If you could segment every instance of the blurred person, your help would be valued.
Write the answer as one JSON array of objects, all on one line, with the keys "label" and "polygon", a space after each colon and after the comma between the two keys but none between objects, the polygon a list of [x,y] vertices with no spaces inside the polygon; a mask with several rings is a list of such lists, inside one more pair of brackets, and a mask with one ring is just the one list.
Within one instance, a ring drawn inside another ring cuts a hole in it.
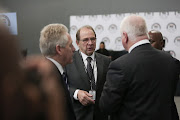
[{"label": "blurred person", "polygon": [[109,51],[105,48],[105,44],[106,43],[102,42],[101,41],[99,49],[95,52],[108,56],[110,56]]},{"label": "blurred person", "polygon": [[94,30],[91,26],[86,25],[82,27],[77,31],[76,36],[76,42],[79,48],[79,50],[74,53],[73,59],[73,63],[66,66],[67,70],[71,97],[73,101],[74,110],[77,118],[77,120],[98,120],[103,119],[101,120],[106,120],[109,118],[101,112],[100,113],[99,106],[99,97],[100,97],[103,86],[106,79],[106,75],[109,64],[111,60],[108,57],[101,54],[95,52],[96,44],[96,34]]},{"label": "blurred person", "polygon": [[[60,86],[58,86],[56,78],[53,77],[54,72],[50,72],[53,66],[49,63],[45,61],[42,57],[35,57],[33,56],[30,60],[29,58],[21,64],[21,58],[20,51],[19,47],[17,43],[17,39],[14,38],[16,37],[10,34],[6,27],[0,25],[0,53],[1,57],[0,62],[0,101],[0,119],[3,120],[60,120],[60,119],[64,120],[64,116],[62,113],[63,107],[62,96]],[[61,107],[56,108],[60,105]]]},{"label": "blurred person", "polygon": [[72,103],[68,89],[69,89],[69,84],[67,80],[65,66],[68,64],[72,63],[72,56],[75,49],[73,45],[72,44],[72,40],[68,32],[68,31],[67,27],[62,24],[54,23],[55,24],[50,24],[45,26],[41,31],[40,38],[40,49],[42,54],[51,62],[52,62],[56,69],[55,70],[58,74],[55,75],[59,78],[59,82],[62,87],[63,87],[65,103],[64,102],[65,108],[65,110],[63,111],[67,120],[76,120],[76,119],[73,108]]},{"label": "blurred person", "polygon": [[99,103],[100,105],[100,109],[107,114],[111,114],[113,120],[179,120],[178,114],[174,100],[174,93],[176,89],[176,85],[178,78],[177,72],[176,65],[172,56],[161,51],[154,49],[149,42],[148,37],[148,33],[145,21],[142,17],[135,15],[131,15],[126,17],[121,21],[120,30],[122,38],[122,43],[124,47],[129,53],[117,59],[110,64],[109,69],[107,75],[107,79],[104,86]]}]

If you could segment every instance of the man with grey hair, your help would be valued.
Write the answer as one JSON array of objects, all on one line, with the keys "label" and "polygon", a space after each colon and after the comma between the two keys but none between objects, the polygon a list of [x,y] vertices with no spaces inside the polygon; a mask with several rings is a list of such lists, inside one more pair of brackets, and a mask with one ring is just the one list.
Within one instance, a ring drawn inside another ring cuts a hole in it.
[{"label": "man with grey hair", "polygon": [[145,21],[142,17],[135,15],[131,15],[124,18],[121,23],[120,30],[122,39],[122,43],[124,47],[129,53],[117,59],[110,64],[109,69],[107,75],[107,79],[105,83],[103,91],[99,102],[100,108],[102,111],[108,114],[111,114],[113,120],[179,120],[178,116],[177,111],[174,100],[175,85],[178,79],[176,65],[173,58],[170,55],[158,50],[154,49],[149,42],[148,37],[148,33]]},{"label": "man with grey hair", "polygon": [[[64,98],[66,103],[64,103],[66,109],[64,111],[65,117],[66,115],[67,120],[76,120],[76,119],[73,108],[72,103],[68,89],[68,85],[65,68],[66,65],[72,63],[72,57],[73,53],[75,50],[74,46],[72,44],[72,40],[68,32],[68,31],[67,27],[62,24],[49,24],[42,29],[40,37],[40,49],[42,54],[49,60],[54,64],[57,69],[54,71],[58,71],[57,77],[59,78],[59,82],[61,85],[63,89],[64,95],[65,96]],[[54,112],[56,112],[55,110]]]}]

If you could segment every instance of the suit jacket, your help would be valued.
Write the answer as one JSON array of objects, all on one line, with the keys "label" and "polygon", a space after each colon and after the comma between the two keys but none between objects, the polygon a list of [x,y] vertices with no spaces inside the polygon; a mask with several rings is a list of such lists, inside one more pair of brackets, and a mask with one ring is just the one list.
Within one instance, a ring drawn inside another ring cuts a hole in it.
[{"label": "suit jacket", "polygon": [[83,106],[79,101],[74,99],[73,96],[76,89],[84,90],[85,91],[89,92],[90,88],[90,85],[89,78],[86,72],[84,67],[84,63],[80,54],[77,50],[74,54],[73,59],[73,63],[66,66],[66,68],[68,76],[68,81],[70,88],[70,92],[73,103],[74,109],[76,116],[77,120],[98,120],[102,119],[103,120],[107,120],[107,116],[103,114],[100,112],[99,107],[99,100],[103,87],[104,83],[106,79],[106,75],[109,64],[111,60],[107,57],[98,53],[95,53],[95,55],[97,66],[97,72],[96,91],[96,96],[95,105]]},{"label": "suit jacket", "polygon": [[100,108],[106,113],[112,115],[112,120],[179,120],[176,107],[174,100],[174,93],[176,88],[176,84],[178,79],[177,71],[174,60],[170,55],[159,50],[152,48],[150,44],[143,44],[135,48],[129,53],[117,59],[110,64],[109,69],[107,74],[107,78],[100,100]]},{"label": "suit jacket", "polygon": [[53,64],[54,65],[56,69],[55,68],[55,72],[57,72],[57,76],[59,79],[60,87],[61,85],[64,95],[63,93],[64,97],[64,101],[65,103],[64,104],[65,108],[64,112],[66,119],[67,120],[76,120],[76,118],[73,107],[72,102],[71,100],[69,91],[65,82],[63,79],[63,77],[57,67]]}]

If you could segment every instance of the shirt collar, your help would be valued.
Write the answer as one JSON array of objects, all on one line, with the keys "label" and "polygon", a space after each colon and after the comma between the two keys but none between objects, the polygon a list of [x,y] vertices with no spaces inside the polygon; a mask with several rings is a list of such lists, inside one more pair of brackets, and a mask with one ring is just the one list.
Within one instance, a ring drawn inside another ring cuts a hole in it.
[{"label": "shirt collar", "polygon": [[51,58],[47,57],[45,58],[49,59],[52,63],[53,62],[60,72],[62,75],[64,71],[64,70],[61,64],[60,64],[55,60]]},{"label": "shirt collar", "polygon": [[93,51],[93,54],[90,56],[88,56],[82,52],[80,52],[82,56],[84,62],[87,58],[87,57],[91,57],[94,62],[95,59],[95,55]]},{"label": "shirt collar", "polygon": [[149,40],[145,39],[140,41],[139,41],[134,44],[130,47],[128,51],[129,53],[136,47],[143,44],[150,43]]}]

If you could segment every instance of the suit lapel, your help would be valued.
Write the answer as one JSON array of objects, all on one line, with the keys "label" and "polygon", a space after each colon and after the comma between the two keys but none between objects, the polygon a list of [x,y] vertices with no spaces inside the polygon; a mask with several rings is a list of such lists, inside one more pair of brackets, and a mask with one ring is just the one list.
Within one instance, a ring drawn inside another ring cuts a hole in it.
[{"label": "suit lapel", "polygon": [[96,60],[97,70],[97,76],[96,89],[97,90],[99,85],[97,84],[100,84],[100,80],[102,79],[103,73],[103,68],[104,62],[101,57],[97,54],[95,53]]},{"label": "suit lapel", "polygon": [[87,73],[86,74],[84,63],[82,57],[79,52],[79,51],[75,53],[74,58],[75,65],[77,69],[79,74],[80,74],[81,79],[84,80],[84,81],[87,86],[90,86],[90,83]]}]

